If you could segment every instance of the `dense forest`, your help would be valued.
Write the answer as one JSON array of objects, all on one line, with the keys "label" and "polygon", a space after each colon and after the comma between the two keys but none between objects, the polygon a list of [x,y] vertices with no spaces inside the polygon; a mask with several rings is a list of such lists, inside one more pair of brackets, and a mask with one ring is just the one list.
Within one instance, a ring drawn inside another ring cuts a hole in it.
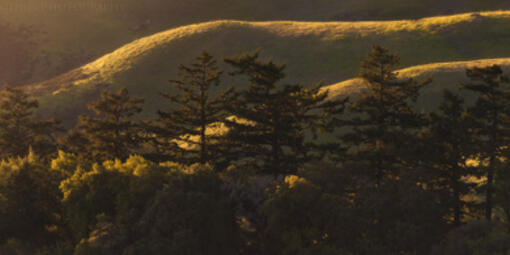
[{"label": "dense forest", "polygon": [[[0,254],[67,254],[71,255],[100,254],[329,254],[333,255],[412,254],[450,255],[510,254],[510,174],[507,170],[510,138],[510,80],[498,65],[474,67],[465,70],[469,82],[459,83],[456,90],[444,90],[439,107],[432,111],[417,110],[415,103],[425,85],[433,83],[434,79],[401,79],[396,71],[400,66],[400,56],[385,48],[374,44],[359,67],[359,77],[367,82],[368,88],[350,96],[330,97],[322,84],[310,86],[286,83],[285,65],[261,58],[258,51],[220,60],[229,68],[220,71],[218,59],[203,51],[192,63],[179,65],[179,77],[172,77],[167,87],[179,93],[160,92],[160,98],[168,103],[168,108],[159,110],[155,119],[138,118],[144,107],[144,99],[131,94],[127,89],[103,91],[98,100],[88,103],[89,113],[80,116],[73,129],[63,129],[58,119],[41,119],[33,115],[40,103],[20,88],[4,86],[0,94]],[[226,89],[221,85],[227,77],[234,84]],[[465,93],[476,99],[474,104],[465,102]]]}]

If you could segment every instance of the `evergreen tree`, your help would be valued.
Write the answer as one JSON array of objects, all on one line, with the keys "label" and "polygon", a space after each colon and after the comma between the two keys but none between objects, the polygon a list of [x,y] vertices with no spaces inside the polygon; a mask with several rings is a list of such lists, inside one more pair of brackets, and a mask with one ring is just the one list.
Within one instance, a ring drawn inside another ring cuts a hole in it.
[{"label": "evergreen tree", "polygon": [[486,168],[487,181],[486,186],[485,217],[489,222],[492,218],[494,187],[494,179],[499,161],[498,158],[505,155],[505,151],[510,140],[510,98],[509,81],[508,77],[504,75],[502,69],[497,65],[481,68],[475,67],[466,70],[466,75],[472,82],[462,85],[462,88],[477,93],[478,97],[475,105],[469,109],[478,121],[478,127],[476,136],[477,144],[481,145],[481,153],[484,158],[488,159],[488,164]]},{"label": "evergreen tree", "polygon": [[[158,111],[159,119],[155,129],[157,136],[156,142],[168,149],[171,153],[178,149],[178,155],[183,155],[182,161],[186,163],[215,163],[220,158],[221,150],[219,140],[221,134],[208,134],[207,130],[215,125],[220,125],[227,116],[225,109],[226,105],[232,104],[237,95],[231,87],[215,96],[212,96],[213,92],[212,90],[219,85],[222,72],[218,70],[217,63],[212,56],[205,52],[203,52],[190,67],[179,65],[180,75],[180,80],[171,80],[172,85],[178,89],[180,93],[161,93],[162,96],[167,99],[173,104],[177,106],[175,110],[167,111]],[[175,146],[174,141],[176,141],[182,146]]]},{"label": "evergreen tree", "polygon": [[137,97],[131,98],[127,89],[122,89],[115,93],[103,92],[99,100],[88,105],[89,109],[95,112],[99,116],[95,117],[87,115],[81,115],[74,129],[70,131],[68,136],[65,138],[64,145],[68,151],[72,152],[84,157],[98,161],[102,161],[116,159],[127,159],[129,155],[134,154],[140,149],[140,145],[144,142],[144,138],[141,134],[140,129],[140,124],[133,119],[133,116],[141,112],[142,110],[143,99]]},{"label": "evergreen tree", "polygon": [[[63,238],[60,234],[64,234],[61,227],[63,223],[60,202],[62,198],[58,188],[59,183],[64,177],[57,172],[49,170],[46,161],[37,157],[34,153],[30,153],[24,157],[13,158],[0,161],[0,245],[10,238],[15,238],[24,241],[33,245],[40,245],[54,243],[58,237]],[[50,231],[49,226],[55,226],[54,231]]]},{"label": "evergreen tree", "polygon": [[[218,175],[214,173],[212,169],[206,166],[191,166],[190,169],[183,168],[175,171],[166,178],[166,184],[147,203],[138,223],[134,224],[136,235],[126,250],[125,254],[168,254],[185,255],[189,254],[204,255],[217,255],[244,254],[240,250],[239,229],[228,194],[222,188],[222,181]],[[185,169],[191,172],[184,173]]]},{"label": "evergreen tree", "polygon": [[55,133],[59,130],[57,126],[59,122],[54,119],[46,120],[34,120],[34,112],[39,106],[38,101],[32,99],[22,90],[4,86],[0,91],[0,158],[17,157],[22,157],[28,155],[30,146],[36,154],[44,157],[48,157],[56,152],[56,137]]},{"label": "evergreen tree", "polygon": [[230,75],[247,75],[249,82],[248,89],[242,92],[238,103],[229,107],[229,111],[236,116],[236,120],[227,122],[231,147],[236,149],[231,152],[239,159],[252,159],[259,168],[267,173],[278,174],[286,174],[294,172],[296,168],[309,158],[314,145],[306,140],[307,132],[315,134],[318,129],[324,126],[327,118],[331,112],[339,111],[343,106],[341,102],[326,102],[328,94],[321,91],[322,85],[314,86],[310,88],[304,88],[300,85],[284,85],[279,88],[277,85],[285,76],[284,72],[285,66],[270,61],[266,63],[259,60],[259,54],[257,52],[250,54],[246,54],[239,57],[225,59],[224,61],[236,69]]},{"label": "evergreen tree", "polygon": [[429,80],[419,81],[412,79],[398,79],[396,70],[399,66],[400,59],[398,55],[390,53],[387,49],[379,46],[372,46],[371,50],[362,62],[359,76],[367,82],[368,88],[361,92],[346,110],[353,116],[347,122],[353,130],[342,136],[343,140],[355,148],[355,152],[350,158],[356,162],[365,164],[376,173],[373,176],[377,184],[381,183],[384,177],[394,175],[398,166],[405,164],[404,147],[408,150],[412,140],[411,130],[420,124],[420,118],[412,109],[409,103],[415,101],[419,94],[419,89],[430,81]]},{"label": "evergreen tree", "polygon": [[449,207],[453,212],[453,221],[454,225],[460,225],[463,215],[465,209],[470,208],[471,204],[461,198],[473,191],[474,184],[463,181],[463,177],[469,176],[475,174],[474,168],[467,165],[467,160],[475,154],[476,150],[473,141],[473,134],[474,120],[464,107],[464,100],[450,91],[446,89],[443,94],[443,101],[439,108],[439,113],[432,113],[430,117],[430,136],[425,136],[428,145],[432,145],[427,156],[431,159],[431,167],[438,171],[433,171],[431,178],[435,181],[431,184],[437,187],[446,193],[444,200]]}]

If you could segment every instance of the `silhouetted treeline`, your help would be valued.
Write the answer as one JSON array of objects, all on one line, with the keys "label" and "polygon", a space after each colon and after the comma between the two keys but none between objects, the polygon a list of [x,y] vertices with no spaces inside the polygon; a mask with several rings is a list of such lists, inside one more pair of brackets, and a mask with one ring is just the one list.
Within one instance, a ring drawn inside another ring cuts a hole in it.
[{"label": "silhouetted treeline", "polygon": [[[367,255],[372,254],[508,254],[510,250],[509,218],[510,214],[510,176],[507,157],[510,137],[510,82],[499,66],[477,67],[465,71],[470,83],[459,84],[459,89],[476,95],[476,103],[468,106],[456,91],[444,90],[441,106],[433,112],[416,111],[414,106],[422,88],[434,81],[400,78],[396,72],[400,63],[399,56],[380,46],[373,46],[360,66],[359,76],[368,86],[350,97],[331,97],[321,84],[310,86],[284,83],[285,65],[259,59],[258,52],[223,59],[229,70],[220,70],[214,57],[205,52],[189,65],[179,65],[180,76],[170,82],[176,93],[160,92],[161,100],[168,100],[168,108],[159,110],[157,119],[139,121],[136,117],[143,109],[144,99],[131,96],[125,88],[116,92],[104,91],[98,100],[88,105],[95,115],[82,115],[72,130],[62,131],[57,120],[34,120],[33,113],[39,104],[21,90],[4,87],[0,95],[0,254],[11,254],[295,254]],[[224,75],[231,75],[237,83],[247,83],[242,91],[235,85],[222,91],[217,90]]]}]

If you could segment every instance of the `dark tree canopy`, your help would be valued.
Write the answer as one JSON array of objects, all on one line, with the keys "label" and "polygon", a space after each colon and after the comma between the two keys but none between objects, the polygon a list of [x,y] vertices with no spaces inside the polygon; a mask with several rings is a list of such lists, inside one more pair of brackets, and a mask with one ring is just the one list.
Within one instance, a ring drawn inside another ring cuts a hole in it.
[{"label": "dark tree canopy", "polygon": [[474,142],[475,137],[473,131],[475,125],[473,116],[467,110],[464,104],[464,100],[449,90],[443,91],[443,100],[439,107],[439,112],[430,114],[429,124],[430,133],[424,137],[427,141],[422,141],[430,147],[426,156],[431,168],[435,170],[427,176],[433,180],[429,183],[438,188],[444,192],[443,200],[445,204],[449,205],[452,212],[454,225],[459,226],[464,218],[467,211],[475,211],[472,202],[461,199],[467,195],[473,192],[475,184],[466,182],[463,178],[470,175],[477,175],[476,168],[468,166],[468,160],[476,155],[476,146]]},{"label": "dark tree canopy", "polygon": [[57,188],[62,178],[56,171],[48,171],[48,165],[32,153],[31,155],[23,158],[18,158],[0,162],[0,245],[10,238],[17,238],[35,244],[42,244],[49,241],[54,242],[58,237],[56,231],[52,233],[48,230],[47,226],[59,226],[62,224],[61,215],[61,194]]},{"label": "dark tree canopy", "polygon": [[419,89],[430,81],[429,80],[419,81],[412,79],[399,79],[395,70],[401,65],[399,55],[391,53],[385,48],[378,46],[373,46],[366,58],[362,61],[359,76],[367,82],[368,86],[350,105],[347,110],[350,115],[347,123],[352,127],[352,131],[343,136],[342,139],[349,144],[358,148],[351,158],[358,162],[366,162],[374,172],[373,176],[377,183],[381,182],[384,177],[395,174],[397,164],[402,164],[403,148],[412,129],[420,124],[419,117],[413,110],[410,103],[416,100],[419,94]]},{"label": "dark tree canopy", "polygon": [[46,120],[38,120],[34,119],[34,112],[39,106],[38,101],[30,98],[23,90],[4,86],[0,91],[0,157],[3,158],[24,156],[28,154],[31,147],[38,155],[44,156],[48,156],[56,152],[56,133],[58,130],[57,126],[58,122],[54,119]]},{"label": "dark tree canopy", "polygon": [[498,166],[500,166],[499,158],[507,154],[507,146],[510,141],[510,95],[509,78],[503,72],[500,66],[495,65],[481,68],[477,67],[471,68],[466,70],[466,75],[472,82],[463,84],[462,88],[473,92],[477,94],[478,98],[474,106],[469,109],[476,118],[478,127],[476,130],[477,143],[481,145],[481,154],[482,158],[487,158],[489,162],[486,171],[487,182],[486,187],[486,205],[485,212],[486,219],[490,221],[492,217],[494,189],[494,179]]},{"label": "dark tree canopy", "polygon": [[[258,52],[225,59],[236,87],[223,90],[220,80],[222,73],[213,57],[205,52],[189,65],[179,65],[180,74],[162,97],[170,103],[167,108],[158,111],[158,120],[137,121],[144,100],[130,95],[125,88],[115,92],[104,91],[98,100],[87,105],[96,115],[81,115],[74,129],[61,138],[61,149],[56,153],[55,134],[58,130],[54,120],[37,120],[32,117],[39,104],[21,90],[5,87],[0,92],[0,254],[74,255],[105,254],[241,254],[245,255],[278,254],[378,255],[383,254],[448,255],[510,254],[510,176],[509,165],[510,82],[499,66],[471,68],[466,71],[471,81],[460,87],[477,96],[476,104],[468,107],[460,94],[445,89],[440,106],[432,112],[416,112],[414,103],[429,80],[404,79],[398,75],[400,57],[379,46],[374,46],[361,65],[359,76],[367,85],[361,92],[350,97],[331,97],[322,85],[306,86],[285,83],[285,65],[259,59]],[[488,221],[478,222],[483,216],[483,206]]]},{"label": "dark tree canopy", "polygon": [[[156,143],[161,147],[166,147],[170,155],[175,154],[175,150],[179,151],[176,155],[184,155],[180,160],[186,163],[212,163],[218,161],[222,150],[219,140],[221,135],[208,132],[208,129],[221,128],[221,124],[227,116],[226,106],[233,103],[236,97],[234,90],[230,88],[218,93],[214,93],[215,87],[219,86],[222,73],[218,69],[216,60],[205,51],[189,66],[179,65],[180,75],[180,80],[170,80],[171,84],[178,89],[178,93],[161,93],[161,95],[172,103],[174,110],[166,111],[158,111],[159,118],[155,129],[157,136]],[[176,147],[175,142],[182,145]]]},{"label": "dark tree canopy", "polygon": [[99,100],[88,105],[89,109],[95,112],[98,116],[81,115],[74,129],[70,131],[64,142],[65,149],[88,158],[98,161],[117,159],[125,159],[139,150],[144,139],[141,133],[140,124],[132,118],[142,111],[143,98],[131,97],[127,89],[122,89],[113,94],[104,90]]},{"label": "dark tree canopy", "polygon": [[268,173],[279,174],[293,173],[297,166],[309,159],[310,153],[314,146],[307,139],[307,133],[315,134],[318,129],[324,126],[327,114],[322,110],[334,111],[331,109],[340,108],[340,104],[326,102],[328,92],[323,92],[321,84],[307,89],[300,85],[278,84],[285,78],[284,65],[277,64],[272,61],[264,62],[258,59],[260,55],[256,52],[224,60],[235,69],[230,75],[246,75],[249,81],[248,88],[242,92],[239,101],[228,108],[236,120],[227,122],[229,133],[228,137],[235,151],[229,151],[239,158],[250,158],[260,165],[261,170]]}]

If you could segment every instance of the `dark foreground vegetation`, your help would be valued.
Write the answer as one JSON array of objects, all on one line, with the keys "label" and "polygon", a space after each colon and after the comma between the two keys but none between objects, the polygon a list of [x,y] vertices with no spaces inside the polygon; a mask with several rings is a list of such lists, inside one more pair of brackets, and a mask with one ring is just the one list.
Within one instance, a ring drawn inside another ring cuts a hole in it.
[{"label": "dark foreground vegetation", "polygon": [[[398,79],[395,71],[399,66],[399,56],[375,45],[361,64],[359,76],[369,82],[369,87],[358,95],[333,99],[320,87],[283,84],[285,66],[260,60],[257,53],[223,59],[231,68],[226,74],[219,70],[213,57],[204,53],[188,66],[179,66],[181,77],[170,82],[180,93],[161,93],[162,99],[169,101],[168,109],[160,109],[157,119],[140,121],[137,116],[143,109],[144,100],[130,95],[128,91],[104,92],[98,101],[90,103],[88,108],[96,114],[82,115],[72,130],[62,130],[57,120],[35,120],[31,113],[39,105],[21,90],[4,87],[0,94],[0,217],[0,254],[332,254],[502,254],[510,253],[510,176],[507,158],[510,135],[510,82],[498,66],[467,69],[466,74],[472,82],[459,85],[459,90],[477,97],[476,104],[466,105],[457,91],[445,91],[440,108],[433,112],[416,111],[413,103],[430,80]],[[235,87],[220,92],[217,87],[224,75],[231,75],[236,83],[249,83],[248,89],[239,92]]]}]

